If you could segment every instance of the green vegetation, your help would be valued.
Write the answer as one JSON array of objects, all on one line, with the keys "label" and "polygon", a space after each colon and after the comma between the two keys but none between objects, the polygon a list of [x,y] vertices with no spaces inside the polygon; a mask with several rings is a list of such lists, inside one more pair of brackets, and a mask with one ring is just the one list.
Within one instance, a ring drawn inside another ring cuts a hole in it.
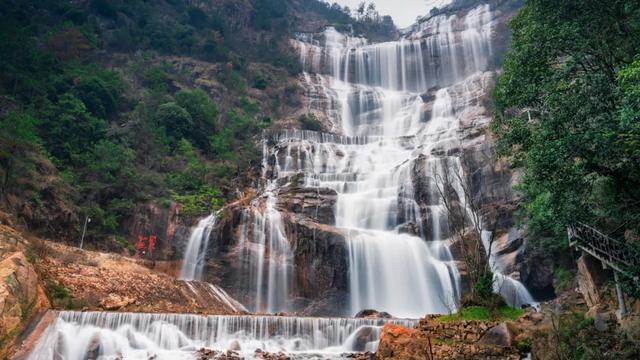
[{"label": "green vegetation", "polygon": [[494,295],[494,291],[493,287],[494,281],[493,273],[487,269],[486,271],[482,272],[479,277],[477,281],[473,284],[474,288],[474,292],[475,297],[481,301],[483,300],[487,300],[491,299]]},{"label": "green vegetation", "polygon": [[316,114],[308,113],[310,114],[301,115],[298,119],[301,129],[305,130],[318,131],[322,131],[322,125],[315,115]]},{"label": "green vegetation", "polygon": [[556,291],[561,292],[569,289],[573,286],[576,275],[576,271],[574,269],[570,269],[560,266],[555,269],[554,276],[555,282],[554,287]]},{"label": "green vegetation", "polygon": [[594,319],[587,317],[581,313],[576,312],[556,315],[552,319],[552,331],[544,338],[534,339],[534,350],[552,354],[558,359],[583,359],[587,360],[606,359],[637,359],[640,354],[640,348],[623,334],[606,331],[600,331],[596,328]]},{"label": "green vegetation", "polygon": [[65,287],[64,286],[52,281],[48,281],[46,284],[45,289],[49,299],[55,308],[73,309],[82,308],[76,302],[71,294],[70,290]]},{"label": "green vegetation", "polygon": [[[134,214],[137,207],[152,200],[167,207],[170,199],[183,204],[185,215],[200,216],[216,210],[246,184],[241,179],[251,179],[261,156],[255,139],[289,101],[295,89],[279,95],[273,88],[281,79],[275,77],[284,69],[293,75],[299,71],[298,59],[288,46],[294,12],[308,5],[317,16],[330,15],[346,24],[356,21],[340,10],[340,15],[323,3],[312,0],[294,4],[288,1],[255,0],[240,2],[231,7],[206,5],[193,6],[183,1],[93,1],[86,3],[47,1],[0,1],[3,11],[0,24],[0,133],[0,208],[13,214],[34,230],[61,238],[75,237],[81,231],[84,215],[90,215],[93,220],[87,234],[88,243],[97,245],[109,235],[122,236],[124,222]],[[212,66],[215,86],[225,89],[198,88],[189,68],[177,68],[175,57],[190,57],[220,64]],[[272,92],[267,104],[247,96],[249,87]]]},{"label": "green vegetation", "polygon": [[[525,7],[512,21],[513,43],[495,92],[497,112],[493,128],[499,139],[499,152],[510,157],[525,171],[519,191],[523,194],[522,218],[536,237],[531,245],[537,250],[560,258],[567,253],[566,226],[576,222],[588,223],[615,237],[631,242],[638,238],[640,227],[640,103],[640,42],[640,2],[625,0],[606,1],[602,0],[573,1],[528,0]],[[640,269],[628,269],[640,275]]]},{"label": "green vegetation", "polygon": [[524,314],[524,310],[514,308],[505,305],[495,309],[491,309],[483,306],[472,306],[464,307],[457,313],[449,315],[444,315],[437,318],[441,321],[459,321],[463,320],[468,321],[474,320],[481,321],[510,321],[518,319],[522,315]]}]

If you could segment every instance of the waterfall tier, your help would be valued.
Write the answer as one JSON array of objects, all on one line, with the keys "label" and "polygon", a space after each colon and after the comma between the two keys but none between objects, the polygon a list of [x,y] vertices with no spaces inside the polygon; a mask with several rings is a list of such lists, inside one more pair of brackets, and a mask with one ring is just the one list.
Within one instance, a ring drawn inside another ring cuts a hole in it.
[{"label": "waterfall tier", "polygon": [[168,360],[181,359],[197,359],[200,348],[225,352],[232,348],[245,358],[254,358],[256,349],[272,353],[285,352],[294,358],[306,358],[315,355],[325,358],[342,358],[341,354],[359,351],[375,351],[379,338],[380,328],[386,323],[391,322],[407,326],[416,326],[416,321],[406,320],[272,317],[268,316],[214,316],[88,312],[62,312],[39,341],[29,359],[34,360],[61,358],[69,360],[85,359],[89,353],[101,358],[148,359]]}]

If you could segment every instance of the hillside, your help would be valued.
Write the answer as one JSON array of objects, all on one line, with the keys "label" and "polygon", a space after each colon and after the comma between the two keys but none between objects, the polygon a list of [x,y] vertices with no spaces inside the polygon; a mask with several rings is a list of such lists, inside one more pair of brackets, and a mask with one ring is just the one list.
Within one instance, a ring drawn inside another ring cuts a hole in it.
[{"label": "hillside", "polygon": [[[165,1],[83,1],[62,3],[55,1],[5,1],[1,5],[0,47],[4,55],[0,63],[0,96],[2,107],[0,126],[0,205],[31,230],[60,239],[77,239],[87,215],[92,220],[87,231],[88,245],[108,249],[127,245],[122,236],[136,237],[126,233],[123,222],[149,203],[168,208],[174,203],[181,205],[183,216],[206,215],[236,196],[252,183],[260,157],[257,138],[263,129],[284,118],[291,117],[299,110],[300,89],[295,80],[299,67],[297,56],[288,45],[290,34],[300,27],[359,24],[340,9],[315,1],[206,1],[193,3]],[[361,29],[376,29],[375,25],[359,23]]]}]

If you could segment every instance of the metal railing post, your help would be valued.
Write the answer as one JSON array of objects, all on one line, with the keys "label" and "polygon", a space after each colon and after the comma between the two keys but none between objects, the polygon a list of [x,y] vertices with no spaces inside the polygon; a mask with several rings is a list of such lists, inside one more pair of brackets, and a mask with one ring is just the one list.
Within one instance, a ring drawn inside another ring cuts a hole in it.
[{"label": "metal railing post", "polygon": [[624,300],[624,296],[617,271],[613,270],[615,285],[618,304],[619,309],[618,312],[618,317],[621,318],[625,317],[627,315],[627,311],[626,306]]}]

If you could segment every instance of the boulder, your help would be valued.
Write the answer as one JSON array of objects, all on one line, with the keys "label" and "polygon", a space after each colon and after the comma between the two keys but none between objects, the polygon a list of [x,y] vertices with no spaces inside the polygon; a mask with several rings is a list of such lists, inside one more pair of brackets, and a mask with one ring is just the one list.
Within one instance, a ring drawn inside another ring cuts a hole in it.
[{"label": "boulder", "polygon": [[109,294],[108,296],[100,301],[100,305],[103,309],[108,310],[118,310],[124,308],[129,305],[135,303],[135,299],[126,296],[122,296],[117,294]]},{"label": "boulder", "polygon": [[502,323],[489,329],[481,338],[478,343],[482,345],[496,346],[501,347],[508,347],[512,346],[513,338],[511,331],[505,323]]},{"label": "boulder", "polygon": [[357,330],[357,331],[354,335],[353,341],[349,350],[359,352],[363,352],[367,350],[367,344],[373,341],[377,340],[374,328],[368,326],[364,326]]},{"label": "boulder", "polygon": [[392,359],[415,360],[425,360],[429,347],[428,339],[420,336],[419,330],[393,324],[387,324],[383,327],[381,337],[376,356],[376,360]]},{"label": "boulder", "polygon": [[370,318],[377,319],[381,318],[386,319],[393,318],[393,316],[387,312],[381,312],[376,310],[370,309],[366,309],[359,312],[355,315],[355,318]]},{"label": "boulder", "polygon": [[230,345],[228,349],[228,350],[235,351],[239,351],[241,350],[241,346],[238,340],[234,340]]}]

